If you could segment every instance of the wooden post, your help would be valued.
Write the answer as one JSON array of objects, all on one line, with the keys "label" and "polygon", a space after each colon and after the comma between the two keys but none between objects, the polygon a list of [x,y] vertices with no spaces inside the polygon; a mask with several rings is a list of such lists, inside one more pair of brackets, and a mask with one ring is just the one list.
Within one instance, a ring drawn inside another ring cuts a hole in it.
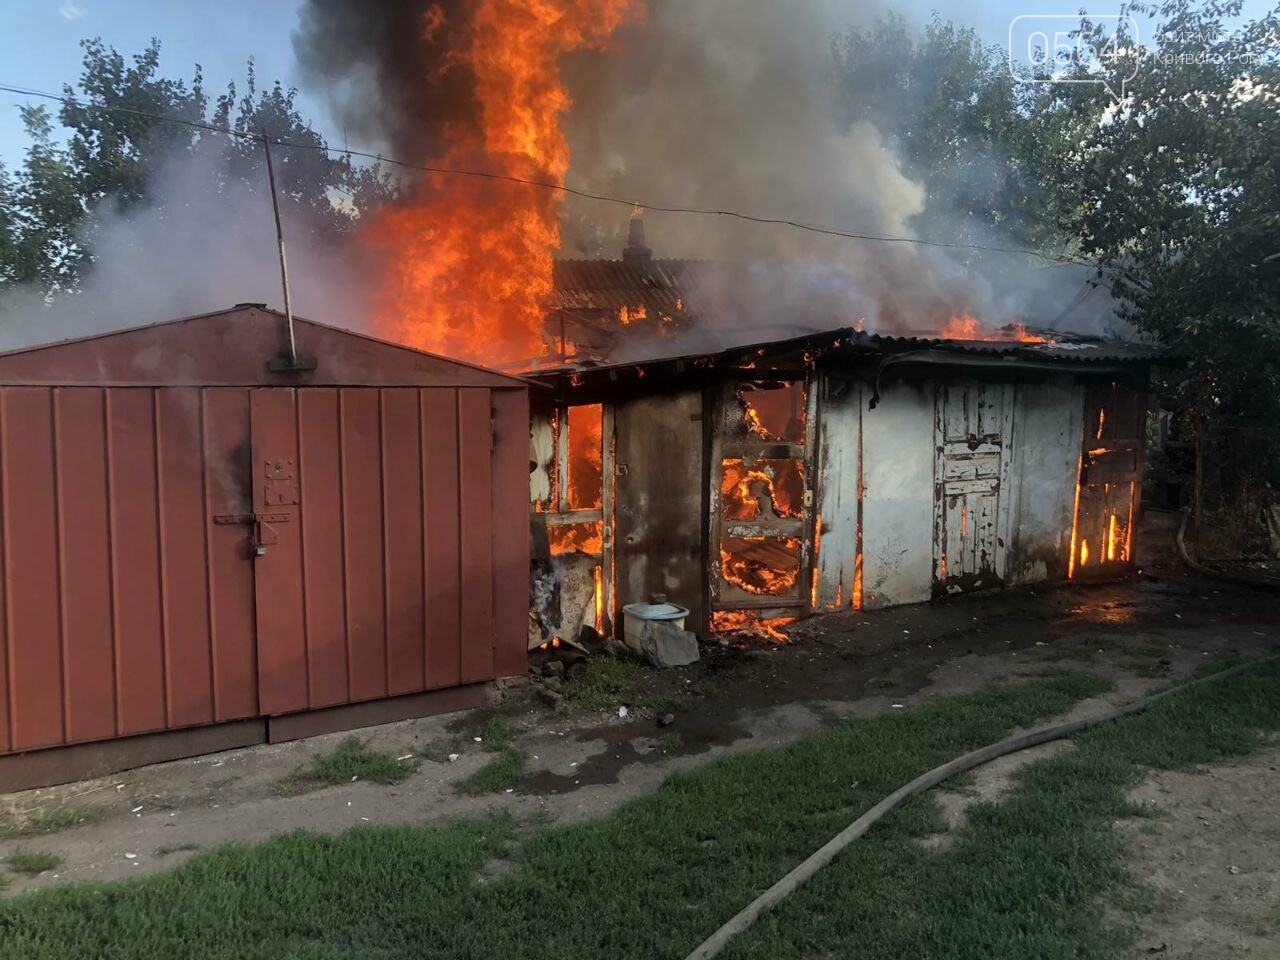
[{"label": "wooden post", "polygon": [[1198,416],[1195,422],[1195,439],[1194,450],[1195,454],[1193,496],[1193,543],[1192,552],[1197,560],[1200,560],[1200,531],[1202,500],[1202,441],[1203,419]]},{"label": "wooden post", "polygon": [[286,317],[290,363],[296,366],[298,360],[288,277],[286,255],[273,167],[269,144],[269,137],[264,127],[262,134],[267,166],[277,239],[282,278],[284,308]]}]

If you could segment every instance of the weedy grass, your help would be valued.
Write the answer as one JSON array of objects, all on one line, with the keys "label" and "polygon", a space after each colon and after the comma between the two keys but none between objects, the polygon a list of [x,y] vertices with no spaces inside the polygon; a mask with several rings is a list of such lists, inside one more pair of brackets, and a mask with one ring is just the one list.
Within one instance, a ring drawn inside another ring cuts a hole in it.
[{"label": "weedy grass", "polygon": [[399,761],[388,753],[370,750],[359,737],[352,736],[343,740],[332,752],[315,756],[309,764],[298,769],[276,784],[276,792],[287,797],[325,786],[358,780],[370,781],[381,784],[395,784],[404,781],[415,771],[416,765],[408,761]]},{"label": "weedy grass", "polygon": [[5,858],[5,863],[9,870],[16,873],[32,876],[57,868],[64,860],[58,855],[43,851],[32,851],[24,849],[16,849]]},{"label": "weedy grass", "polygon": [[510,746],[516,732],[505,717],[495,714],[488,719],[474,735],[480,738],[480,747],[487,752],[500,752]]},{"label": "weedy grass", "polygon": [[[743,905],[893,789],[939,763],[1061,713],[1107,686],[1089,673],[1062,673],[873,717],[853,719],[787,747],[740,752],[673,775],[660,787],[595,820],[522,829],[510,816],[481,816],[430,826],[358,828],[336,836],[296,832],[253,845],[232,844],[199,854],[172,871],[116,884],[71,884],[0,901],[0,957],[31,959],[110,955],[114,960],[195,954],[215,960],[376,956],[384,960],[506,956],[553,960],[679,960]],[[936,800],[926,794],[907,802],[730,947],[725,960],[859,956],[904,960],[927,956],[963,960],[1056,960],[1123,957],[1127,933],[1106,922],[1106,906],[1144,906],[1144,888],[1126,871],[1116,819],[1134,814],[1125,794],[1153,768],[1180,767],[1244,755],[1260,744],[1260,730],[1280,729],[1280,665],[1272,663],[1171,698],[1145,715],[1090,731],[1070,749],[1023,767],[1003,802],[976,804],[947,847],[928,851],[919,841],[943,827]],[[486,863],[509,858],[511,869],[480,882]]]},{"label": "weedy grass", "polygon": [[565,697],[573,706],[586,710],[615,709],[619,704],[632,702],[635,698],[638,685],[643,675],[643,668],[638,662],[611,656],[598,656],[590,659],[581,675],[565,687]]},{"label": "weedy grass", "polygon": [[0,839],[24,836],[54,833],[85,822],[87,817],[84,812],[75,808],[63,807],[56,807],[49,809],[16,813],[0,821]]},{"label": "weedy grass", "polygon": [[513,746],[505,746],[500,748],[496,756],[482,767],[455,783],[454,788],[456,792],[466,795],[476,795],[502,792],[515,787],[524,776],[529,757],[525,751]]},{"label": "weedy grass", "polygon": [[186,852],[192,852],[201,849],[200,844],[190,843],[185,843],[171,846],[160,846],[155,852],[156,857],[164,857],[175,853]]},{"label": "weedy grass", "polygon": [[684,706],[684,701],[680,696],[672,694],[652,694],[642,696],[639,701],[639,705],[652,710],[656,713],[675,713]]}]

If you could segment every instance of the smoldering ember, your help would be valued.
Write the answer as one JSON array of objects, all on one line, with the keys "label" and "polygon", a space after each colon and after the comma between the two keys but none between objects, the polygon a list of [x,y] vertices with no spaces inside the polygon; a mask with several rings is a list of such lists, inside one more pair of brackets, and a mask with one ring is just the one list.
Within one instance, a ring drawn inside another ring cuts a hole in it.
[{"label": "smoldering ember", "polygon": [[1176,1],[1064,17],[1038,3],[954,15],[853,0],[422,0],[230,5],[214,24],[172,4],[112,11],[90,1],[4,11],[0,185],[0,957],[977,957],[1280,956],[1276,731],[1280,731],[1280,177],[1280,8],[1272,0]]}]

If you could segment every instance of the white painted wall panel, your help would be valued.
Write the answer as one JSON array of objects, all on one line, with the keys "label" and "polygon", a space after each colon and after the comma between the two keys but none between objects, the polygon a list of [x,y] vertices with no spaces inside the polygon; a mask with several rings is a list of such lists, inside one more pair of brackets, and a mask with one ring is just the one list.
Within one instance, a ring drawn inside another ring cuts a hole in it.
[{"label": "white painted wall panel", "polygon": [[816,495],[816,513],[821,525],[817,564],[817,587],[813,602],[814,610],[846,608],[852,604],[857,546],[858,447],[863,392],[860,383],[832,378],[824,375],[820,383],[820,425]]},{"label": "white painted wall panel", "polygon": [[1037,384],[1019,384],[1016,388],[1016,412],[1010,477],[1015,496],[1012,506],[1011,547],[1006,552],[1006,583],[1013,584],[1066,578],[1082,428],[1084,388],[1063,377],[1056,381]]},{"label": "white painted wall panel", "polygon": [[934,415],[935,387],[933,381],[905,381],[883,385],[880,405],[862,415],[864,491],[863,518],[864,572],[864,609],[929,600],[932,592],[934,498]]}]

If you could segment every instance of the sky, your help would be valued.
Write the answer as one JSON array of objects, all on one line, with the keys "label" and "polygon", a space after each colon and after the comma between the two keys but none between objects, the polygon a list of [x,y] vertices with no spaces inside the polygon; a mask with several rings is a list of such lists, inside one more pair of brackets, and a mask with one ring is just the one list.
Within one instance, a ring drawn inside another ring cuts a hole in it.
[{"label": "sky", "polygon": [[[54,93],[79,78],[81,54],[79,40],[97,36],[127,56],[141,51],[153,36],[161,40],[163,74],[189,79],[197,62],[203,67],[208,92],[220,93],[230,79],[243,83],[246,60],[255,58],[259,79],[268,83],[277,78],[289,86],[297,83],[290,39],[297,20],[298,0],[221,0],[199,4],[169,0],[0,0],[0,82]],[[1010,21],[1018,15],[1068,13],[1082,5],[1082,0],[969,0],[899,0],[893,5],[912,21],[924,22],[936,8],[955,21],[974,25],[990,42],[1007,42]],[[33,99],[0,91],[0,162],[11,167],[20,162],[26,142],[16,107]],[[341,130],[334,130],[322,103],[300,87],[299,108],[332,143],[341,143]],[[1273,0],[1246,0],[1245,16],[1261,15]],[[1096,13],[1114,12],[1119,3],[1089,4]],[[858,10],[861,0],[848,0],[851,11]]]}]

